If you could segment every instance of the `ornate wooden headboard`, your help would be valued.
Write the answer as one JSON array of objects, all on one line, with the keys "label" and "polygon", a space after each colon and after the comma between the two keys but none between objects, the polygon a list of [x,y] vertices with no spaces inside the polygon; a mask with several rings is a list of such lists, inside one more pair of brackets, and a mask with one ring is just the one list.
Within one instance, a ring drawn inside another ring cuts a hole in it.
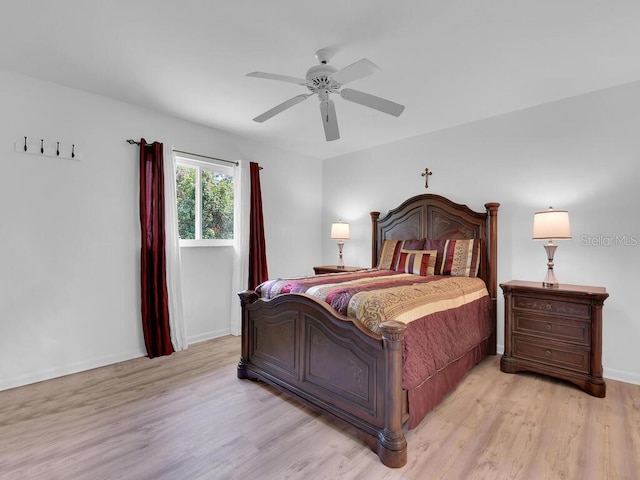
[{"label": "ornate wooden headboard", "polygon": [[479,275],[485,282],[490,295],[495,302],[497,291],[497,214],[500,203],[485,203],[486,212],[477,212],[462,204],[457,204],[446,198],[435,194],[422,194],[405,200],[400,206],[391,210],[381,219],[379,212],[371,212],[372,228],[372,266],[376,267],[384,239],[463,239],[480,238],[483,245]]}]

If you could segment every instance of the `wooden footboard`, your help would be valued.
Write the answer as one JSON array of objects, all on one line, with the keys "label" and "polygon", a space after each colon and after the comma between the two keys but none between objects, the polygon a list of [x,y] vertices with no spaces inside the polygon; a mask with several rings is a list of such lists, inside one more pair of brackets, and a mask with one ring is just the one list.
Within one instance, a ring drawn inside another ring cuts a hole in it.
[{"label": "wooden footboard", "polygon": [[347,423],[372,441],[368,442],[384,464],[390,467],[401,467],[407,462],[407,445],[403,431],[403,424],[407,418],[406,392],[402,391],[402,340],[406,325],[393,321],[381,325],[381,336],[369,331],[357,321],[341,316],[332,309],[303,294],[283,295],[270,300],[259,299],[254,291],[246,291],[239,294],[242,307],[242,350],[237,377],[245,379],[260,379],[304,402]]}]

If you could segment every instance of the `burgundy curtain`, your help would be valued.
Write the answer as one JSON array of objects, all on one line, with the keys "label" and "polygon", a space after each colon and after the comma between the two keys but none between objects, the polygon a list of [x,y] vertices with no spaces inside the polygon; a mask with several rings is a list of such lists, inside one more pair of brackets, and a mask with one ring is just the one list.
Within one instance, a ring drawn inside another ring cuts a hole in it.
[{"label": "burgundy curtain", "polygon": [[164,212],[164,191],[163,144],[156,142],[149,144],[141,138],[140,145],[140,215],[141,237],[141,301],[142,324],[146,349],[149,358],[171,354],[173,350],[170,336],[168,298],[166,282],[166,266]]},{"label": "burgundy curtain", "polygon": [[251,290],[255,289],[258,285],[268,279],[268,272],[266,256],[266,247],[264,229],[263,213],[259,172],[261,167],[256,163],[250,161],[250,180],[251,184],[250,205],[250,225],[249,248],[249,267],[248,288]]}]

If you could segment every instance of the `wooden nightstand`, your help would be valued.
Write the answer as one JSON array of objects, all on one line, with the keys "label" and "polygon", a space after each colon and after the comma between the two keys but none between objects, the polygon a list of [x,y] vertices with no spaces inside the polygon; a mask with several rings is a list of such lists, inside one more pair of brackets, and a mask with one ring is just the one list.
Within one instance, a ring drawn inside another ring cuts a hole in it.
[{"label": "wooden nightstand", "polygon": [[366,270],[366,267],[347,266],[340,268],[336,265],[326,265],[322,266],[313,266],[315,274],[335,273],[346,272],[354,272],[362,270]]},{"label": "wooden nightstand", "polygon": [[504,293],[505,307],[505,346],[500,365],[502,372],[530,371],[549,375],[572,382],[590,394],[600,398],[606,395],[606,386],[602,376],[602,310],[604,301],[609,296],[604,287],[561,284],[558,288],[544,288],[540,282],[511,281],[500,285]]}]

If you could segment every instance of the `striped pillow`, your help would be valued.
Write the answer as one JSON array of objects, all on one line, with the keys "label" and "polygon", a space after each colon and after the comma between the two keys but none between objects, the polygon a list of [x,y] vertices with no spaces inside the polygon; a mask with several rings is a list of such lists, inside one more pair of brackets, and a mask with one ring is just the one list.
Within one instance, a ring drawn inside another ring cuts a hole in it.
[{"label": "striped pillow", "polygon": [[480,251],[481,239],[454,239],[445,241],[443,252],[442,263],[440,269],[440,275],[462,276],[469,277],[478,277],[480,262]]},{"label": "striped pillow", "polygon": [[395,269],[397,271],[422,276],[433,275],[435,270],[435,266],[437,255],[437,250],[405,250],[401,250],[398,264]]},{"label": "striped pillow", "polygon": [[402,249],[421,250],[424,244],[424,240],[384,240],[378,264],[378,269],[395,270],[400,257],[400,253]]}]

